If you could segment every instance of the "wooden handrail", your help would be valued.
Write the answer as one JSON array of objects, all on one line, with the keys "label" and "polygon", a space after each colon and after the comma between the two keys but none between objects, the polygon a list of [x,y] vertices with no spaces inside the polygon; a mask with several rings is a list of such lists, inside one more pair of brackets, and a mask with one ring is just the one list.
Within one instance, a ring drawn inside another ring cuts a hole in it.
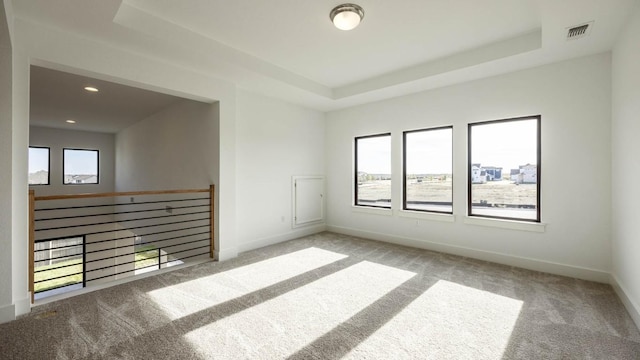
[{"label": "wooden handrail", "polygon": [[88,193],[80,194],[60,195],[38,196],[34,197],[36,201],[59,200],[73,199],[94,198],[110,197],[129,196],[152,195],[175,194],[198,193],[209,193],[211,189],[187,189],[183,190],[174,190],[152,191],[135,191],[123,192],[101,193]]},{"label": "wooden handrail", "polygon": [[35,209],[37,201],[62,200],[115,197],[130,196],[158,195],[177,194],[184,194],[205,193],[209,194],[210,204],[209,203],[210,217],[210,257],[213,259],[215,255],[214,241],[215,237],[215,185],[210,185],[210,187],[205,189],[190,189],[172,190],[150,191],[135,191],[102,193],[91,193],[60,195],[36,196],[34,190],[29,190],[29,289],[31,293],[31,302],[34,303],[34,276],[35,258],[34,254],[35,250]]}]

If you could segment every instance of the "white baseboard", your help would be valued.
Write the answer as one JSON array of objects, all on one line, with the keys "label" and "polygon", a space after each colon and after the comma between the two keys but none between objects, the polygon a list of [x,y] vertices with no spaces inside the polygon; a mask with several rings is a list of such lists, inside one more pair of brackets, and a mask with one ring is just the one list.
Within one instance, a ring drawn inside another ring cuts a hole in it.
[{"label": "white baseboard", "polygon": [[15,313],[16,317],[21,315],[28,314],[31,310],[31,297],[30,292],[28,292],[26,297],[20,300],[15,301],[14,305],[15,307]]},{"label": "white baseboard", "polygon": [[344,227],[336,226],[327,226],[327,231],[348,235],[413,247],[468,257],[521,268],[559,275],[604,283],[609,283],[610,279],[610,275],[608,272],[581,267],[550,262],[542,260],[528,258],[458,246],[427,241],[420,239],[410,238]]},{"label": "white baseboard", "polygon": [[311,235],[322,232],[326,230],[326,226],[324,223],[306,227],[302,227],[294,229],[291,231],[286,233],[268,237],[263,238],[252,241],[247,242],[240,244],[238,248],[239,252],[244,252],[271,245],[294,239],[305,236]]},{"label": "white baseboard", "polygon": [[238,256],[238,252],[237,248],[231,248],[233,249],[215,250],[214,253],[215,259],[218,261],[225,261],[231,259],[232,259]]},{"label": "white baseboard", "polygon": [[628,292],[625,287],[614,274],[610,274],[610,283],[614,290],[621,300],[638,328],[640,329],[640,306],[633,300],[628,296]]},{"label": "white baseboard", "polygon": [[9,322],[15,320],[16,316],[15,315],[15,306],[14,304],[10,304],[8,305],[0,306],[0,323],[4,323]]}]

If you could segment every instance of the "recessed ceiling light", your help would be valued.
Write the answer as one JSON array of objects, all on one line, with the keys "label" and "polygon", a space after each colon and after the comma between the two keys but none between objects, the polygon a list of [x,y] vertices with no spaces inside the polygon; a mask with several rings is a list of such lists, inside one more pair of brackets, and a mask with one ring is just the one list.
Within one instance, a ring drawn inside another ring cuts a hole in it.
[{"label": "recessed ceiling light", "polygon": [[83,88],[86,89],[84,90],[91,92],[96,92],[100,91],[95,87],[89,86]]},{"label": "recessed ceiling light", "polygon": [[73,124],[77,123],[76,122],[75,120],[68,119],[70,120],[66,120],[66,123]]}]

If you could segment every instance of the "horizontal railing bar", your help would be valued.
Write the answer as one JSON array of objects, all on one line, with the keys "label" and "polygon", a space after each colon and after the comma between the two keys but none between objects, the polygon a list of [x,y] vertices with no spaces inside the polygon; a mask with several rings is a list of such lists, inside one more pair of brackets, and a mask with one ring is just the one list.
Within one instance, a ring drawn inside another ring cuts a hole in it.
[{"label": "horizontal railing bar", "polygon": [[171,262],[178,261],[194,257],[205,255],[209,255],[209,252],[204,252],[206,253],[201,253],[184,257],[182,257],[178,259],[173,260],[164,262],[161,262],[161,265],[170,263]]},{"label": "horizontal railing bar", "polygon": [[209,220],[209,216],[205,218],[201,218],[192,220],[181,221],[175,222],[169,222],[161,224],[141,226],[122,229],[112,230],[108,230],[102,231],[83,234],[79,234],[71,235],[68,236],[69,238],[81,236],[87,236],[92,235],[103,234],[112,232],[130,230],[146,228],[153,227],[161,226],[172,225],[190,222],[200,221],[205,220]]},{"label": "horizontal railing bar", "polygon": [[[186,235],[173,237],[150,242],[145,242],[143,243],[126,245],[114,247],[106,249],[87,251],[86,254],[90,254],[95,253],[112,250],[120,249],[135,246],[133,247],[142,245],[153,244],[165,241],[172,240],[189,237],[190,236],[203,235],[205,234],[209,235],[209,231],[206,232],[197,233]],[[210,241],[210,238],[205,239]],[[138,252],[133,252],[136,253]]]},{"label": "horizontal railing bar", "polygon": [[[34,271],[34,273],[44,272],[54,270],[56,270],[68,267],[82,265],[82,262],[78,262],[80,263],[66,265],[52,268],[47,269],[43,269]],[[78,254],[80,255],[76,255],[76,256],[80,256],[83,254]],[[47,261],[45,260],[40,260],[43,261]],[[48,258],[47,260],[49,260]],[[79,260],[81,260],[80,258]],[[37,270],[37,267],[36,268]]]},{"label": "horizontal railing bar", "polygon": [[99,280],[105,278],[119,275],[136,271],[136,270],[140,270],[152,267],[158,267],[158,264],[153,264],[151,265],[139,268],[132,270],[128,270],[107,275],[86,280],[87,282],[92,281]]},{"label": "horizontal railing bar", "polygon": [[[58,256],[42,260],[38,260],[34,262],[38,263],[36,262],[41,262],[49,260],[56,260],[68,258],[81,257],[82,255],[82,253],[79,254],[69,255]],[[68,260],[72,260],[74,259],[70,259]]]},{"label": "horizontal railing bar", "polygon": [[130,196],[153,195],[179,194],[196,193],[209,193],[211,189],[185,189],[183,190],[175,190],[153,191],[136,191],[122,192],[100,193],[89,193],[81,194],[61,195],[35,196],[35,201],[63,200],[74,199],[94,198],[113,197]]},{"label": "horizontal railing bar", "polygon": [[[164,239],[157,240],[148,242],[144,242],[134,245],[137,246],[150,244],[154,244],[170,240],[174,240],[182,238],[184,238],[192,236],[202,235],[206,234],[209,235],[210,233],[208,230],[207,232],[203,232],[190,234],[186,235],[172,237]],[[207,237],[206,240],[210,240],[210,237]]]},{"label": "horizontal railing bar", "polygon": [[34,284],[58,279],[71,276],[82,274],[84,272],[79,272],[77,273],[73,273],[67,274],[60,276],[55,277],[46,279],[44,280],[34,281]]},{"label": "horizontal railing bar", "polygon": [[[149,260],[147,259],[140,259],[138,260],[131,261],[120,263],[115,265],[111,265],[93,269],[89,270],[86,270],[86,273],[103,270],[116,267],[119,266],[126,265],[139,262],[142,261]],[[131,255],[131,253],[127,254],[124,254],[113,257],[100,259],[94,261],[100,261],[105,260],[114,259],[118,257],[129,255]],[[186,250],[182,251],[182,252],[191,250],[195,250],[199,249],[203,247],[196,247]],[[164,248],[161,248],[157,249],[149,250],[147,251],[160,250],[160,251]],[[160,256],[168,256],[169,254],[165,255],[157,255]],[[175,254],[180,252],[177,252],[170,255]],[[209,247],[209,245],[205,246],[204,247],[205,247]],[[133,271],[134,271],[138,269],[134,269]],[[199,240],[202,241],[204,240]],[[153,256],[156,257],[158,256]]]},{"label": "horizontal railing bar", "polygon": [[153,201],[121,203],[105,204],[94,205],[76,206],[65,207],[45,208],[35,209],[36,212],[41,211],[66,210],[79,209],[90,208],[105,207],[124,206],[133,205],[154,204],[171,202],[190,201],[194,201],[209,200],[209,197],[202,198],[195,198],[179,199],[167,200]]},{"label": "horizontal railing bar", "polygon": [[[204,239],[196,240],[185,242],[178,244],[171,245],[160,248],[162,250],[173,247],[178,246],[194,243],[199,242],[206,241],[210,240],[210,238],[206,238]],[[209,246],[208,244],[207,247]]]},{"label": "horizontal railing bar", "polygon": [[[86,282],[98,280],[109,277],[116,276],[122,274],[131,272],[136,270],[140,270],[152,267],[156,267],[159,265],[157,264],[147,266],[143,267],[132,270],[128,270],[121,272],[116,273],[103,276],[91,279],[87,279]],[[170,261],[165,262],[161,262],[160,265],[165,264],[178,260],[182,260],[198,256],[207,255],[210,253],[206,252],[202,253],[185,257],[178,259]]]},{"label": "horizontal railing bar", "polygon": [[80,254],[68,255],[58,256],[42,260],[38,260],[34,262],[40,262],[50,260],[55,260],[67,258],[79,257],[82,256],[81,252]]},{"label": "horizontal railing bar", "polygon": [[[99,268],[88,270],[87,269],[86,273],[91,273],[89,272],[104,270],[124,265],[134,264],[140,261],[144,261],[149,259],[142,259],[138,260],[128,261],[126,262],[114,265],[104,266]],[[177,254],[178,254],[182,252],[201,249],[206,247],[208,249],[209,245],[205,246],[202,246],[189,249],[181,251],[178,251],[170,255]],[[141,268],[136,269],[135,267],[133,270],[126,270],[129,271],[133,271],[138,270]],[[158,249],[162,251],[162,248]],[[100,259],[103,260],[108,260],[106,259]],[[127,255],[129,254],[125,254],[123,255]],[[165,255],[163,256],[167,256],[169,255]]]},{"label": "horizontal railing bar", "polygon": [[75,285],[82,284],[82,281],[81,281],[73,283],[61,285],[50,288],[49,288],[42,290],[37,290],[33,292],[35,293],[39,293],[54,290],[66,287]]},{"label": "horizontal railing bar", "polygon": [[77,238],[81,238],[84,236],[82,235],[77,235],[73,236],[65,236],[50,238],[42,239],[38,240],[34,240],[35,243],[47,242],[50,241],[69,240]]},{"label": "horizontal railing bar", "polygon": [[[61,247],[54,247],[46,249],[44,249],[34,250],[34,253],[37,252],[47,251],[63,249],[71,248],[76,247],[81,247],[83,243],[79,243],[81,244],[69,245]],[[41,242],[36,242],[38,243],[47,242],[49,241],[39,241]],[[54,241],[56,240],[52,240],[50,241]]]},{"label": "horizontal railing bar", "polygon": [[[106,270],[104,269],[114,268],[118,266],[121,266],[130,264],[135,263],[140,261],[149,260],[147,259],[139,259],[141,260],[137,260],[121,263],[117,264],[89,270],[86,271],[86,273],[97,271]],[[134,267],[134,269],[133,270],[129,270],[127,271],[132,271],[139,270]],[[102,259],[100,260],[104,260],[106,259]],[[125,254],[123,255],[128,255],[126,254]]]},{"label": "horizontal railing bar", "polygon": [[[140,250],[123,254],[106,257],[101,258],[88,261],[84,263],[89,263],[106,260],[113,259],[134,254],[143,253],[157,250],[166,248],[167,247],[163,247],[159,248],[143,250]],[[102,250],[98,250],[91,252],[87,252],[87,254],[116,249],[117,248],[112,248],[108,249]],[[195,241],[183,243],[181,244],[186,244],[194,242],[198,242],[210,240],[209,238],[204,238],[206,239],[202,239]],[[121,248],[135,246],[133,245],[127,245],[129,246],[118,247]]]},{"label": "horizontal railing bar", "polygon": [[[106,216],[127,214],[160,211],[166,211],[166,208],[158,208],[154,209],[142,210],[129,211],[106,213],[83,215],[69,216],[48,218],[36,219],[35,222],[44,221],[60,220],[69,219],[82,218],[100,216]],[[211,204],[205,204],[201,205],[184,206],[176,207],[172,207],[172,210],[181,209],[193,208],[200,207],[209,207]],[[183,215],[181,214],[175,214],[178,215]]]},{"label": "horizontal railing bar", "polygon": [[172,253],[167,253],[166,256],[174,255],[180,253],[203,248],[207,248],[210,246],[208,245],[205,246],[197,247],[184,250],[179,251]]},{"label": "horizontal railing bar", "polygon": [[[142,218],[122,220],[118,220],[103,222],[85,224],[54,227],[44,228],[34,230],[37,231],[46,231],[66,229],[76,228],[83,227],[101,225],[115,224],[127,222],[160,219],[165,218],[181,216],[194,215],[208,213],[211,211],[201,211],[199,212],[195,212],[180,214],[175,214],[159,216]],[[117,229],[112,231],[118,231]]]},{"label": "horizontal railing bar", "polygon": [[[121,237],[102,240],[97,241],[87,242],[87,245],[98,244],[113,241],[121,240],[130,238],[134,238],[137,236],[147,236],[168,233],[185,230],[190,230],[199,228],[204,227],[210,227],[210,223],[205,225],[202,225],[169,230],[144,234],[139,234],[131,236],[127,236]],[[117,231],[124,231],[129,230],[129,228],[125,228]],[[38,242],[43,242],[48,241],[48,239],[43,239]],[[54,238],[57,239],[63,239],[67,237],[63,237],[61,238]],[[140,243],[145,245],[146,243]],[[148,243],[153,243],[152,241]],[[115,231],[117,230],[112,230]]]},{"label": "horizontal railing bar", "polygon": [[[161,265],[176,261],[204,255],[208,254],[208,252],[205,252],[169,261],[165,262],[160,262],[160,264],[154,264],[132,270],[129,270],[92,279],[88,279],[87,281],[92,281],[129,272],[143,269],[151,267],[155,267]],[[64,275],[59,277],[52,278],[44,280],[35,281],[34,284],[66,277],[75,275],[82,274],[82,272],[76,273]],[[63,285],[51,288],[44,290],[40,290],[34,292],[37,293],[56,289],[82,283],[82,281],[71,284]],[[198,247],[192,249],[181,251],[182,252],[199,249],[204,247]],[[114,265],[109,267],[115,267],[121,265],[128,264],[127,262],[122,264]],[[133,262],[139,261],[143,261],[141,260],[137,260]],[[94,270],[90,270],[89,272]],[[210,246],[205,246],[206,247]]]}]

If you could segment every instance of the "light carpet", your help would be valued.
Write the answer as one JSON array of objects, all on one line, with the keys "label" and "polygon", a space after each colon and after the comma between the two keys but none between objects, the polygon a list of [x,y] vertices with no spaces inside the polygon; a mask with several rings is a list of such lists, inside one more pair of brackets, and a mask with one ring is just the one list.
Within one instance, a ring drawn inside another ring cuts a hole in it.
[{"label": "light carpet", "polygon": [[10,323],[0,325],[0,359],[414,359],[640,359],[640,334],[622,304],[609,285],[540,273],[466,258],[330,233],[322,233],[244,253],[230,261],[205,263],[35,307],[32,313]]}]

